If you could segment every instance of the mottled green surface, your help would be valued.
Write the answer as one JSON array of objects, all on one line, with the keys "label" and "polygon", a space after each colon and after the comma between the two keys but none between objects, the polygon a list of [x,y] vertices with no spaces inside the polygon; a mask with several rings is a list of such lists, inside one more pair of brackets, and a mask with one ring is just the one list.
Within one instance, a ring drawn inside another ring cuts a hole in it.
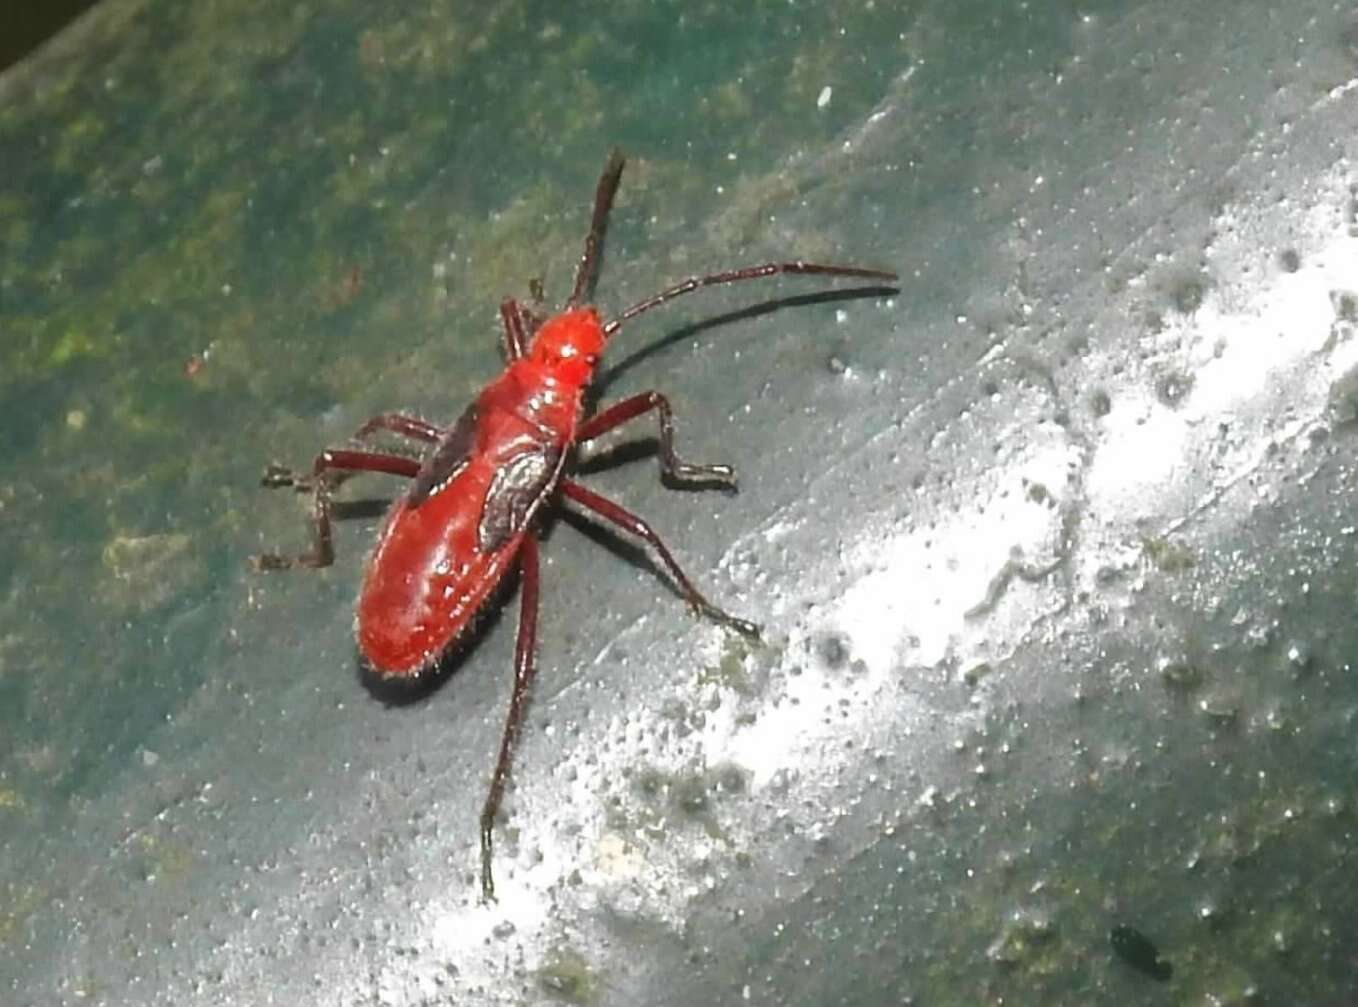
[{"label": "mottled green surface", "polygon": [[[600,11],[563,12],[557,4],[396,4],[373,21],[359,5],[181,4],[112,0],[84,28],[8,76],[0,105],[0,385],[5,533],[0,539],[5,733],[17,793],[70,796],[106,785],[100,769],[119,764],[212,668],[201,629],[163,638],[166,622],[224,600],[262,529],[271,538],[289,533],[296,508],[259,496],[255,480],[263,459],[304,454],[339,431],[317,423],[337,403],[352,417],[405,403],[450,415],[495,367],[494,305],[541,274],[559,298],[577,250],[582,205],[610,144],[635,154],[615,226],[616,245],[640,238],[641,212],[661,214],[661,235],[679,233],[708,216],[714,177],[740,182],[801,144],[822,141],[862,113],[892,66],[854,52],[901,15],[864,15],[847,39],[837,12],[642,3],[609,5],[606,32],[590,30]],[[752,49],[744,28],[753,17],[772,35],[807,39],[793,49]],[[82,738],[81,717],[107,723],[77,749],[43,751],[52,735]],[[822,114],[814,103],[830,63],[842,96]],[[81,694],[100,692],[102,712],[82,711]],[[740,167],[715,168],[731,153]]]},{"label": "mottled green surface", "polygon": [[[634,242],[654,256],[628,294],[637,297],[715,252],[692,229],[709,226],[718,184],[754,192],[721,227],[720,252],[756,240],[765,173],[803,144],[822,144],[869,109],[895,61],[865,59],[864,41],[902,48],[883,31],[909,22],[900,15],[761,5],[620,3],[592,10],[546,3],[347,5],[106,1],[89,18],[0,81],[0,701],[0,833],[22,846],[71,828],[73,812],[118,790],[125,775],[171,743],[156,732],[209,689],[246,690],[249,684],[218,681],[225,657],[260,645],[260,587],[244,566],[251,551],[303,540],[300,506],[257,485],[266,460],[301,461],[377,409],[405,407],[448,419],[499,364],[494,306],[541,275],[556,299],[569,281],[591,186],[610,146],[622,145],[633,158],[613,226],[615,263]],[[342,540],[344,571],[297,586],[306,608],[262,613],[264,620],[347,609],[363,529]],[[333,622],[266,637],[324,655],[316,670],[365,703]],[[0,937],[14,952],[36,909],[60,893],[51,876],[33,876],[0,892]],[[188,868],[194,857],[157,841],[133,850],[149,877]],[[832,64],[838,95],[827,110],[814,104]],[[175,747],[215,746],[213,737],[178,734]],[[283,673],[275,654],[256,688]]]},{"label": "mottled green surface", "polygon": [[[1351,96],[1358,28],[1319,3],[1304,31],[1263,3],[1227,5],[931,3],[279,3],[105,0],[89,19],[0,80],[0,973],[5,1002],[257,1002],[266,995],[327,1003],[815,1003],[1340,1003],[1354,991],[1353,829],[1352,422],[1303,437],[1270,405],[1248,480],[1212,482],[1208,503],[1143,519],[1081,496],[1079,482],[1117,421],[1140,408],[1192,411],[1213,383],[1190,330],[1186,365],[1155,341],[1167,327],[1228,313],[1203,247],[1276,195],[1249,170],[1321,174],[1331,164],[1289,158],[1296,134]],[[597,170],[613,144],[630,154],[598,300],[615,309],[693,271],[793,255],[901,268],[899,300],[806,305],[698,333],[683,327],[775,295],[767,289],[678,305],[619,348],[610,395],[656,384],[675,396],[686,451],[741,467],[743,495],[660,497],[650,463],[590,475],[646,507],[703,581],[769,621],[766,647],[715,637],[645,572],[555,530],[545,552],[544,678],[525,739],[527,769],[502,837],[504,907],[474,904],[473,823],[500,724],[511,636],[501,626],[429,703],[387,710],[356,683],[348,612],[371,521],[342,530],[337,568],[316,576],[255,577],[246,556],[304,542],[301,501],[257,486],[265,462],[300,463],[380,409],[449,419],[499,365],[495,305],[542,276],[552,303],[566,292]],[[859,632],[826,621],[841,599],[893,563],[891,543],[917,534],[938,548],[908,582],[949,579],[950,520],[1016,498],[1064,514],[1054,559],[998,549],[987,588],[958,603],[967,642],[928,662],[900,641],[947,617],[948,604]],[[800,706],[841,733],[768,780],[724,750],[682,747],[729,716],[734,739]],[[1106,934],[1122,923],[1149,934],[1175,970],[1162,987],[1113,960]],[[1047,437],[1067,440],[1070,460],[1051,479],[1003,468]],[[1332,353],[1351,341],[1352,297],[1337,290]],[[1269,234],[1250,261],[1273,262],[1289,235]],[[542,779],[573,798],[532,804]],[[1282,260],[1306,276],[1309,249]]]}]

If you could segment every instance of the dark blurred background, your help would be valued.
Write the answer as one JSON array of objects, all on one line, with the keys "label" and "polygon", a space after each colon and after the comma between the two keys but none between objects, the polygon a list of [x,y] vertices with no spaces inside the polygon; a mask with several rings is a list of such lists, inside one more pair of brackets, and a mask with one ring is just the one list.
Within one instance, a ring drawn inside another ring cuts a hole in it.
[{"label": "dark blurred background", "polygon": [[94,5],[95,0],[44,0],[40,2],[18,0],[7,5],[3,29],[0,33],[0,73],[17,62],[64,26]]}]

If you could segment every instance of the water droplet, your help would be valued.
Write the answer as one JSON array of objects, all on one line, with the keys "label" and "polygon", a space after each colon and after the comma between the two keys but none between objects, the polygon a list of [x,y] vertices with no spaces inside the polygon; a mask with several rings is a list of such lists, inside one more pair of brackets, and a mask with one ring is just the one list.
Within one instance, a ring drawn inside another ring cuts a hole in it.
[{"label": "water droplet", "polygon": [[831,670],[838,670],[847,664],[850,653],[848,638],[843,633],[830,632],[821,636],[814,644],[814,650],[817,657]]},{"label": "water droplet", "polygon": [[1204,300],[1204,288],[1202,282],[1196,279],[1191,279],[1182,282],[1175,286],[1171,293],[1172,302],[1176,310],[1183,314],[1190,314],[1198,310]]},{"label": "water droplet", "polygon": [[1172,691],[1186,693],[1194,691],[1201,686],[1205,678],[1205,674],[1202,668],[1194,663],[1184,659],[1162,658],[1158,663],[1158,669],[1166,687]]},{"label": "water droplet", "polygon": [[1161,377],[1156,383],[1156,396],[1164,404],[1172,408],[1179,406],[1187,396],[1193,385],[1193,376],[1179,372],[1172,372]]}]

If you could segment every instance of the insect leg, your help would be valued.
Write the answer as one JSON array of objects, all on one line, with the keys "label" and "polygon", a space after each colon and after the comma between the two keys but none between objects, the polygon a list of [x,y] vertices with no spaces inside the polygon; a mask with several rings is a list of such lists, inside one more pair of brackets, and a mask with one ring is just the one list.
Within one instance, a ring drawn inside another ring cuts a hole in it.
[{"label": "insect leg", "polygon": [[748,637],[758,639],[759,629],[756,624],[729,614],[708,601],[697,589],[685,574],[662,541],[646,522],[614,502],[603,497],[570,480],[563,479],[558,486],[564,496],[643,540],[654,549],[666,570],[678,585],[686,601],[695,611],[723,624]]},{"label": "insect leg", "polygon": [[524,322],[530,342],[532,337],[543,324],[545,317],[542,313],[544,305],[544,293],[543,282],[540,277],[529,279],[530,299],[531,308],[522,304],[518,304],[518,308]]},{"label": "insect leg", "polygon": [[[314,461],[311,474],[302,485],[310,488],[313,494],[313,546],[310,552],[291,557],[275,553],[263,553],[252,557],[252,564],[256,570],[277,570],[300,566],[316,568],[330,565],[334,559],[330,511],[330,496],[333,483],[349,472],[379,472],[414,478],[420,467],[419,460],[381,453],[326,448]],[[262,484],[269,487],[296,486],[300,483],[293,471],[272,465],[266,472]]]},{"label": "insect leg", "polygon": [[625,161],[621,150],[613,149],[597,184],[590,230],[587,236],[584,251],[578,263],[573,290],[566,304],[568,310],[577,307],[589,294],[597,269],[608,214],[610,210],[619,184]]},{"label": "insect leg", "polygon": [[[385,413],[372,416],[352,434],[350,440],[362,440],[382,429],[410,439],[437,443],[443,435],[442,429],[421,419],[400,413]],[[272,488],[290,486],[302,492],[311,492],[314,475],[300,474],[294,470],[275,464],[270,464],[266,469],[262,481],[263,485]],[[334,470],[327,476],[329,487],[332,491],[348,478],[367,469],[351,470]]]},{"label": "insect leg", "polygon": [[666,397],[654,391],[648,391],[625,399],[611,405],[582,423],[576,432],[576,442],[582,443],[588,442],[617,427],[654,410],[658,417],[660,461],[662,475],[673,481],[689,483],[717,483],[729,489],[736,489],[736,477],[731,467],[723,464],[707,465],[691,464],[680,459],[673,446],[674,433],[672,409]]},{"label": "insect leg", "polygon": [[515,656],[515,679],[508,712],[490,788],[480,817],[481,865],[482,897],[487,901],[495,900],[492,870],[492,832],[494,821],[502,800],[514,752],[521,729],[529,690],[536,671],[534,659],[539,591],[539,569],[538,546],[535,534],[530,531],[523,539],[518,555],[520,582],[520,613]]},{"label": "insect leg", "polygon": [[443,430],[437,426],[415,417],[398,413],[383,413],[370,418],[352,435],[352,439],[357,440],[365,438],[378,430],[385,430],[413,440],[420,440],[430,443],[436,443],[442,438]]},{"label": "insect leg", "polygon": [[503,328],[503,342],[506,358],[511,361],[520,359],[527,353],[528,339],[523,309],[513,298],[507,298],[501,304],[500,311]]}]

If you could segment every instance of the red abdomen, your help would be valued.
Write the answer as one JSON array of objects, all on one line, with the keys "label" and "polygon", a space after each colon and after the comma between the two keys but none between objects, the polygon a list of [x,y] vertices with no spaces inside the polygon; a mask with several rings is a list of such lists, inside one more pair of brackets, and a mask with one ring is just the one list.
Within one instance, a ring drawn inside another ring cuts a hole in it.
[{"label": "red abdomen", "polygon": [[541,503],[554,491],[563,459],[561,446],[570,440],[578,410],[578,390],[538,379],[524,381],[527,365],[521,360],[486,388],[428,459],[410,491],[396,502],[386,519],[367,568],[358,603],[356,635],[362,655],[374,672],[389,677],[411,677],[427,670],[469,627],[515,562],[523,537]]},{"label": "red abdomen", "polygon": [[357,606],[357,638],[362,655],[376,673],[389,676],[412,676],[428,669],[473,620],[514,559],[522,530],[501,548],[486,553],[478,548],[479,502],[484,500],[493,474],[483,460],[477,459],[441,490],[412,508],[404,498],[389,513],[368,566]]}]

